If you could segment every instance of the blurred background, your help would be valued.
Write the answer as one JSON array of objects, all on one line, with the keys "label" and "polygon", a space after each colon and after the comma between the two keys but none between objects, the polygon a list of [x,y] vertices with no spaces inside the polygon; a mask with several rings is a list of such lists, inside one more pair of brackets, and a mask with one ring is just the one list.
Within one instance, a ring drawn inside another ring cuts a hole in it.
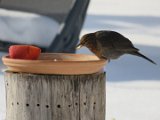
[{"label": "blurred background", "polygon": [[[88,9],[85,21],[80,24],[79,30],[76,34],[76,36],[67,38],[63,35],[65,34],[67,35],[73,32],[62,32],[65,25],[60,24],[61,28],[60,30],[56,22],[51,21],[47,19],[47,25],[51,22],[52,26],[54,23],[54,28],[59,29],[54,33],[58,33],[65,38],[74,41],[72,44],[73,45],[77,44],[78,37],[80,33],[80,37],[85,34],[90,32],[94,32],[100,30],[113,30],[119,32],[131,40],[135,46],[140,49],[142,53],[155,61],[158,65],[154,65],[143,59],[138,57],[127,55],[123,56],[117,60],[113,60],[106,65],[105,70],[107,74],[107,83],[106,88],[107,92],[106,105],[106,120],[160,120],[160,102],[159,104],[160,98],[160,42],[160,0],[118,0],[91,0]],[[1,71],[0,78],[0,89],[1,93],[0,104],[0,120],[4,120],[5,116],[5,91],[3,78],[3,74]],[[57,52],[61,51],[64,46],[58,47],[62,49],[51,49],[49,44],[52,44],[52,40],[53,36],[49,34],[47,36],[50,36],[47,43],[43,43],[44,35],[41,43],[33,41],[32,39],[37,39],[36,35],[38,36],[42,31],[40,33],[36,33],[35,37],[31,39],[31,38],[27,39],[29,44],[36,44],[40,45],[45,44],[42,48],[49,48],[48,51],[52,51]],[[88,49],[84,47],[75,53],[92,54]],[[69,48],[64,49],[64,52],[75,52]],[[45,23],[46,23],[46,19],[39,22]],[[20,42],[16,38],[13,42]],[[6,53],[1,52],[1,56]],[[34,18],[35,18],[35,15],[30,15]],[[59,37],[55,36],[58,41]],[[45,30],[49,30],[47,26]],[[57,21],[60,19],[57,17]],[[70,43],[66,43],[67,46]]]}]

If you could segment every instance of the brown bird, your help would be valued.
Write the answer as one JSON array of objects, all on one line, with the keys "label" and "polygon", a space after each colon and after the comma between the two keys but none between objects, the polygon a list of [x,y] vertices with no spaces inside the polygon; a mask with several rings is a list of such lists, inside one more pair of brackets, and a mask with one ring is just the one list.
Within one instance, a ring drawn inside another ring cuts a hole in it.
[{"label": "brown bird", "polygon": [[98,57],[102,59],[106,59],[110,61],[112,59],[116,59],[125,54],[129,54],[141,57],[145,59],[154,64],[157,64],[154,61],[145,56],[139,52],[139,49],[135,48],[130,40],[119,33],[114,31],[97,31],[97,32],[86,34],[83,36],[82,37],[79,44],[77,45],[76,49],[83,47],[81,46],[86,46],[91,51]]}]

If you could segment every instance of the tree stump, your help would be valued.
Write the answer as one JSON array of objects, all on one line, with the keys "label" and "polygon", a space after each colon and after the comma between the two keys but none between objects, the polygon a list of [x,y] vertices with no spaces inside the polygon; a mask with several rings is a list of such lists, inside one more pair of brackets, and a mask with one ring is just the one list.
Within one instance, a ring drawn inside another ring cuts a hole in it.
[{"label": "tree stump", "polygon": [[6,72],[5,75],[5,79],[7,107],[6,120],[105,120],[105,85],[106,77],[104,72],[92,74],[82,75],[50,75],[22,73]]}]

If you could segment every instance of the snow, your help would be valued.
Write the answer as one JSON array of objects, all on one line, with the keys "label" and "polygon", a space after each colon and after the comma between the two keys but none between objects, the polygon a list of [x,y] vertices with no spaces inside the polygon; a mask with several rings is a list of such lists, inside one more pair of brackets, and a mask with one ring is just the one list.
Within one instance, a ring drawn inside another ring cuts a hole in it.
[{"label": "snow", "polygon": [[113,83],[109,82],[107,85],[107,102],[106,109],[107,107],[107,112],[106,117],[107,115],[107,120],[112,120],[112,118],[115,118],[117,120],[159,120],[160,118],[160,112],[159,110],[160,106],[159,102],[160,98],[160,81],[147,81],[143,80],[145,81],[135,81],[127,82]]},{"label": "snow", "polygon": [[60,25],[59,24],[56,20],[51,19],[45,16],[42,16],[34,13],[30,13],[24,12],[14,11],[3,9],[1,7],[0,12],[0,39],[2,40],[20,43],[25,44],[32,44],[45,47],[49,46],[52,42],[59,30]]},{"label": "snow", "polygon": [[[120,59],[111,61],[106,65],[105,70],[107,74],[107,79],[106,88],[107,92],[106,105],[106,120],[160,120],[160,103],[159,105],[160,97],[160,53],[159,55],[160,47],[160,0],[117,0],[91,0],[91,2],[83,29],[81,33],[81,36],[86,33],[104,29],[117,31],[121,33],[125,36],[129,38],[140,51],[147,56],[155,61],[158,65],[154,65],[145,60],[141,58],[129,55],[122,56]],[[1,92],[0,105],[0,120],[4,120],[5,116],[5,92],[4,85],[3,76],[1,73],[0,78],[0,88]],[[77,51],[77,53],[92,54],[87,48],[82,48],[81,50]]]}]

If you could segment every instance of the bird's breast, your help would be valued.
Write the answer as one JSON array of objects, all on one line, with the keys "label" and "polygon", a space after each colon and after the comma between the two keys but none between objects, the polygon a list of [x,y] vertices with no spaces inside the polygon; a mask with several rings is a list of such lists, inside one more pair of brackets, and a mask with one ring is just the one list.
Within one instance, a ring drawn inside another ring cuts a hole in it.
[{"label": "bird's breast", "polygon": [[93,52],[96,56],[101,57],[101,55],[100,50],[96,47],[98,46],[92,45],[88,46],[87,47],[91,50],[89,51]]}]

